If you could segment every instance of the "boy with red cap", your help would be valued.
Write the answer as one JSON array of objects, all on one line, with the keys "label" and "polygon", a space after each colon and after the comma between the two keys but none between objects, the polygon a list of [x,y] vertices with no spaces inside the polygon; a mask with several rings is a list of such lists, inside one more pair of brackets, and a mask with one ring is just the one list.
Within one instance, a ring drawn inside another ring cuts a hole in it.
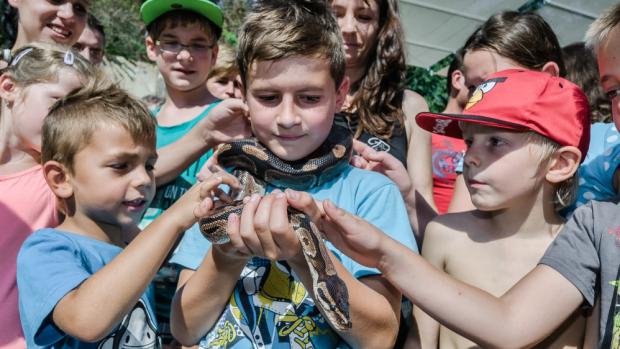
[{"label": "boy with red cap", "polygon": [[[477,88],[460,115],[423,113],[417,115],[417,121],[421,127],[431,132],[464,139],[468,147],[464,160],[464,177],[476,210],[440,216],[427,226],[422,254],[430,263],[454,277],[499,297],[534,268],[565,222],[558,211],[571,203],[575,193],[575,172],[583,155],[587,152],[589,136],[589,118],[587,100],[575,85],[546,73],[522,70],[508,70],[494,74]],[[415,312],[423,348],[471,348],[474,343],[443,326],[416,307]],[[577,347],[583,342],[584,320],[582,316],[575,315],[574,321],[554,334],[545,347]]]},{"label": "boy with red cap", "polygon": [[[468,148],[465,158],[464,174],[476,211],[440,216],[427,226],[422,257],[409,252],[376,228],[327,202],[322,203],[326,218],[318,222],[329,241],[362,264],[376,267],[418,307],[447,327],[433,332],[442,347],[472,347],[464,339],[446,329],[449,328],[484,347],[529,347],[546,339],[542,347],[582,346],[584,321],[571,322],[584,298],[592,305],[597,283],[606,289],[603,294],[611,295],[609,282],[616,280],[620,259],[605,261],[616,265],[614,277],[597,278],[597,248],[602,239],[609,240],[606,245],[615,245],[615,235],[600,232],[591,210],[578,210],[558,238],[554,240],[564,223],[557,210],[570,202],[574,189],[574,175],[588,146],[590,124],[587,98],[577,86],[564,79],[539,72],[519,70],[507,70],[492,75],[478,87],[462,114],[418,113],[417,122],[423,128],[436,133],[465,138]],[[313,204],[303,193],[300,199],[288,202],[297,209]],[[611,221],[610,210],[605,210],[606,215],[598,218],[603,222]],[[419,325],[424,326],[424,317],[418,316]],[[535,266],[543,255],[541,265]]]}]

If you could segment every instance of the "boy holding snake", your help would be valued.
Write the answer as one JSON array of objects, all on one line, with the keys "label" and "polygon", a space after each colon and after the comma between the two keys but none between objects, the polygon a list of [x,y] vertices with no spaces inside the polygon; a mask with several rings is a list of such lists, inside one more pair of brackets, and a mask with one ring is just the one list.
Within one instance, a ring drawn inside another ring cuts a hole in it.
[{"label": "boy holding snake", "polygon": [[[347,344],[354,347],[390,348],[395,340],[399,320],[400,292],[386,282],[377,269],[363,267],[326,242],[327,258],[332,262],[336,275],[345,285],[346,294],[326,290],[335,303],[326,303],[313,286],[313,273],[325,273],[312,267],[304,255],[305,249],[291,226],[287,212],[286,184],[270,182],[268,177],[267,196],[251,195],[240,214],[231,214],[224,222],[230,243],[213,245],[203,237],[197,224],[187,232],[171,262],[182,266],[177,294],[173,300],[171,322],[173,335],[183,344],[205,347],[245,348],[250,347],[273,348],[332,348]],[[248,15],[240,32],[238,60],[243,86],[242,90],[249,110],[249,118],[255,137],[265,148],[258,151],[266,161],[255,160],[255,167],[270,166],[269,159],[277,158],[288,164],[304,163],[309,159],[334,159],[329,154],[350,144],[349,134],[339,140],[339,129],[331,125],[346,96],[349,81],[344,77],[345,61],[339,27],[324,2],[299,0],[293,1],[270,0],[259,2]],[[384,176],[351,167],[346,156],[341,158],[342,170],[325,179],[322,167],[306,180],[300,180],[293,187],[306,191],[317,200],[331,200],[352,213],[363,217],[385,231],[412,250],[417,251],[402,199],[396,186]],[[349,326],[337,326],[332,313],[348,313]],[[334,144],[334,149],[326,149],[326,144]],[[304,187],[307,182],[319,183]]]}]

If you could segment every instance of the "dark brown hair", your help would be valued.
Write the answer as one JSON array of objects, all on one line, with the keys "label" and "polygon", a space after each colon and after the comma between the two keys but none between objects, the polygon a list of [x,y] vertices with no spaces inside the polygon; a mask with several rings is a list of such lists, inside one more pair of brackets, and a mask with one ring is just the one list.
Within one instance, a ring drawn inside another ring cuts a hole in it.
[{"label": "dark brown hair", "polygon": [[505,11],[493,15],[484,23],[469,37],[464,46],[465,53],[475,50],[490,50],[504,57],[508,58],[525,67],[534,70],[541,70],[546,63],[552,61],[559,65],[560,76],[565,76],[565,68],[562,56],[561,47],[556,36],[550,26],[540,15],[533,13],[521,13],[513,11]]},{"label": "dark brown hair", "polygon": [[255,2],[253,8],[249,11],[243,24],[239,31],[239,46],[237,56],[237,64],[244,89],[247,89],[248,70],[255,61],[272,61],[297,56],[307,56],[327,59],[331,75],[338,90],[345,76],[345,58],[340,28],[325,1],[321,0],[263,0]]},{"label": "dark brown hair", "polygon": [[377,42],[373,50],[369,54],[368,60],[369,64],[366,74],[352,89],[357,90],[351,105],[352,109],[358,113],[360,122],[355,136],[359,136],[365,130],[371,134],[387,139],[391,138],[395,123],[404,126],[404,114],[402,110],[402,105],[406,80],[406,68],[403,32],[399,17],[397,0],[376,0],[379,5],[379,30],[377,36]]}]

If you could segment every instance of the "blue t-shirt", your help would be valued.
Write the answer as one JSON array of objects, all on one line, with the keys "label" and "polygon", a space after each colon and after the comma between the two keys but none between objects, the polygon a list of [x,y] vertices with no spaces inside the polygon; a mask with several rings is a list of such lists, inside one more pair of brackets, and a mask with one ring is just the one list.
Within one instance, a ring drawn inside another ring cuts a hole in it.
[{"label": "blue t-shirt", "polygon": [[[151,202],[140,223],[140,228],[143,229],[168,208],[192,186],[197,182],[196,176],[208,159],[212,156],[213,152],[210,150],[189,166],[175,179],[163,185],[158,186],[155,197]],[[182,124],[171,126],[162,126],[158,125],[156,131],[156,147],[159,149],[175,142],[184,136],[199,122],[209,115],[207,114],[220,102],[216,102],[211,104],[195,118]],[[155,110],[156,115],[160,110]]]},{"label": "blue t-shirt", "polygon": [[[66,295],[107,264],[122,251],[120,247],[84,236],[47,228],[37,231],[27,238],[20,250],[17,260],[17,278],[19,293],[19,306],[21,322],[28,348],[160,348],[155,319],[150,300],[150,289],[144,293],[137,304],[125,317],[118,327],[102,340],[96,343],[82,342],[65,334],[53,323],[51,315],[58,302]],[[122,287],[122,285],[110,285],[110,287]]]},{"label": "blue t-shirt", "polygon": [[[333,348],[346,345],[323,317],[303,285],[293,273],[287,262],[274,262],[254,256],[245,267],[225,309],[215,326],[200,341],[200,348]],[[417,252],[417,246],[410,226],[406,209],[399,190],[389,179],[380,174],[359,169],[349,166],[336,178],[322,186],[307,191],[317,200],[329,199],[339,207],[361,217],[373,224],[393,238]],[[212,245],[200,233],[198,226],[194,225],[185,235],[171,262],[186,268],[196,270]],[[355,278],[380,274],[379,270],[362,266],[326,242],[327,246]],[[275,189],[269,186],[268,191]]]},{"label": "blue t-shirt", "polygon": [[596,123],[591,125],[591,133],[589,149],[585,158],[579,169],[579,187],[577,197],[575,203],[570,211],[592,200],[603,201],[614,199],[617,195],[613,186],[613,177],[616,170],[620,163],[620,134],[613,123]]}]

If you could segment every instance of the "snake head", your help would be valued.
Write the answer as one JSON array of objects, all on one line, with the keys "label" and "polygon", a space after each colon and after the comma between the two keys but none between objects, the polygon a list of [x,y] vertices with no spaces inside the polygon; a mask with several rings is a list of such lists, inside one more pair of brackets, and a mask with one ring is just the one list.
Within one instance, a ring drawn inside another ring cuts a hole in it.
[{"label": "snake head", "polygon": [[346,284],[336,275],[328,277],[322,282],[317,285],[315,296],[322,307],[325,315],[333,327],[340,331],[349,330],[352,326],[349,312],[348,291]]}]

